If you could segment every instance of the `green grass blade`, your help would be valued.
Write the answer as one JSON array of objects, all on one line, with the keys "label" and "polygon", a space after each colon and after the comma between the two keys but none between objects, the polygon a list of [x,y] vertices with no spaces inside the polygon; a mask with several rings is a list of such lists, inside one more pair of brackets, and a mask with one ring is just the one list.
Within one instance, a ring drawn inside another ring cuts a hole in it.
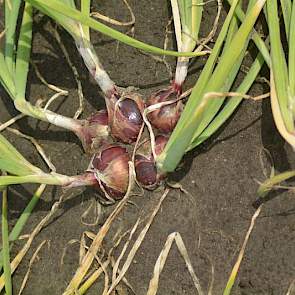
[{"label": "green grass blade", "polygon": [[267,1],[267,6],[268,24],[270,37],[271,55],[271,59],[274,78],[280,109],[286,127],[289,132],[293,132],[294,128],[293,115],[291,109],[295,108],[295,105],[290,105],[290,103],[294,104],[294,100],[293,102],[290,101],[288,89],[288,72],[287,65],[281,41],[280,32],[280,25],[278,15],[278,10],[277,1]]},{"label": "green grass blade", "polygon": [[10,257],[9,239],[8,226],[8,215],[7,194],[7,189],[4,189],[2,193],[2,245],[3,249],[2,253],[3,261],[4,274],[5,288],[6,295],[12,295],[12,282],[11,278]]},{"label": "green grass blade", "polygon": [[[175,130],[178,132],[173,132],[164,150],[157,160],[158,167],[163,171],[174,171],[191,142],[196,129],[204,117],[203,115],[208,105],[212,104],[212,99],[204,101],[204,100],[198,105],[193,102],[199,97],[194,95],[198,92],[197,91],[195,86],[189,100],[181,117],[179,124]],[[226,83],[224,78],[231,72],[237,62],[241,57],[243,50],[245,50],[245,46],[248,42],[249,36],[258,17],[264,5],[266,0],[261,0],[256,2],[245,18],[245,19],[232,41],[232,44],[221,60],[219,62],[215,70],[206,86],[206,93],[216,91],[223,91],[223,88]],[[186,113],[186,111],[190,103],[190,109]],[[203,91],[202,99],[204,95],[204,91]]]},{"label": "green grass blade", "polygon": [[191,0],[191,6],[192,4],[191,13],[191,26],[190,28],[191,34],[194,40],[197,41],[199,33],[201,22],[203,10],[203,4],[204,6],[203,0]]},{"label": "green grass blade", "polygon": [[67,6],[57,0],[25,0],[44,13],[48,14],[52,18],[56,19],[55,15],[56,13],[64,15],[66,17],[70,18],[79,22],[83,25],[87,26],[121,42],[136,48],[149,52],[156,54],[164,55],[179,56],[189,56],[191,57],[204,55],[204,52],[195,53],[193,52],[179,52],[167,50],[162,49],[145,43],[128,36],[101,23],[84,14],[78,10]]},{"label": "green grass blade", "polygon": [[[204,6],[203,0],[187,0],[181,5],[184,5],[184,9],[185,13],[181,13],[182,8],[180,11],[180,15],[182,30],[181,35],[183,47],[181,50],[184,51],[193,51],[197,43],[200,27],[202,17],[203,9],[203,4]],[[184,19],[182,18],[184,14]],[[178,3],[180,2],[182,1],[178,1]]]},{"label": "green grass blade", "polygon": [[[187,151],[191,150],[198,146],[214,134],[225,122],[233,113],[239,105],[243,99],[242,97],[233,97],[228,100],[226,104],[218,115],[214,119],[206,129],[198,136],[193,138],[192,142]],[[236,92],[243,94],[246,94],[251,87],[262,67],[264,63],[264,58],[260,53],[251,66],[249,71],[243,81],[237,89]]]},{"label": "green grass blade", "polygon": [[5,60],[7,64],[8,71],[12,74],[14,71],[14,63],[15,57],[14,59],[15,49],[15,36],[17,21],[20,9],[21,0],[6,0],[5,3],[5,30],[6,28],[5,37],[5,45],[4,49],[5,55]]},{"label": "green grass blade", "polygon": [[[21,215],[18,219],[12,230],[9,235],[9,241],[11,242],[16,241],[19,237],[31,214],[38,202],[46,187],[46,185],[42,184],[41,184],[32,197],[30,201],[26,207],[25,208]],[[3,252],[1,249],[0,254],[0,273],[3,266],[3,260],[2,258]]]},{"label": "green grass blade", "polygon": [[14,184],[35,183],[41,184],[58,185],[64,185],[64,179],[70,179],[66,176],[62,175],[55,176],[57,175],[46,173],[41,173],[43,174],[35,175],[15,176],[0,176],[0,186],[5,186]]},{"label": "green grass blade", "polygon": [[[201,103],[204,90],[209,79],[212,74],[215,65],[225,40],[235,12],[235,10],[238,4],[239,0],[234,0],[231,7],[229,12],[224,22],[220,32],[210,55],[206,63],[196,84],[193,89],[192,93],[180,118],[178,123],[170,137],[164,151],[157,161],[160,162],[164,160],[166,151],[168,151],[170,146],[168,145],[173,145],[176,149],[176,143],[180,136],[187,135],[187,140],[184,141],[186,143],[186,141],[191,141],[193,134],[188,134],[188,132],[184,132],[182,131],[186,123],[191,117],[193,112]],[[183,151],[188,147],[182,146],[177,146],[180,152],[182,149]],[[194,132],[195,126],[191,132],[192,133]],[[186,145],[188,146],[190,142]]]},{"label": "green grass blade", "polygon": [[17,221],[11,232],[9,236],[9,241],[13,241],[17,240],[21,233],[25,225],[33,210],[38,202],[46,187],[46,185],[45,184],[41,184],[35,192],[32,197],[30,201]]},{"label": "green grass blade", "polygon": [[0,170],[6,171],[13,174],[21,176],[23,175],[32,174],[37,174],[41,172],[42,172],[39,168],[33,165],[26,160],[0,133]]},{"label": "green grass blade", "polygon": [[6,91],[13,100],[15,97],[15,86],[8,69],[5,60],[0,56],[0,82],[3,87],[4,87]]},{"label": "green grass blade", "polygon": [[191,115],[201,101],[203,91],[212,73],[217,60],[221,50],[234,14],[235,9],[239,1],[240,0],[235,0],[223,24],[222,28],[220,32],[210,55],[201,73],[195,86],[194,87],[191,95],[182,114],[178,123],[170,137],[168,144],[166,146],[175,141],[179,133],[181,133],[182,129],[185,124],[185,122],[191,118]]},{"label": "green grass blade", "polygon": [[275,186],[281,183],[282,182],[294,177],[295,177],[295,171],[287,171],[280,174],[274,176],[268,179],[260,185],[259,190],[258,188],[257,195],[260,197],[265,197],[273,188]]},{"label": "green grass blade", "polygon": [[289,55],[288,60],[289,78],[289,82],[290,92],[293,97],[293,100],[295,100],[295,1],[293,1],[291,18],[290,23],[289,43]]},{"label": "green grass blade", "polygon": [[0,45],[0,82],[7,92],[13,99],[15,92],[14,82],[9,71],[7,64],[5,60],[4,51]]},{"label": "green grass blade", "polygon": [[32,35],[32,15],[33,11],[32,6],[27,2],[25,5],[22,22],[20,32],[17,49],[16,61],[15,72],[15,79],[16,93],[17,99],[22,98],[20,99],[25,99],[25,95],[27,82],[27,78],[29,67],[30,55],[31,51]]},{"label": "green grass blade", "polygon": [[[239,22],[237,17],[235,13],[232,19],[226,36],[225,43],[223,49],[223,55],[226,52],[231,44],[233,38],[238,29]],[[240,7],[241,6],[241,2],[239,2],[236,8]]]},{"label": "green grass blade", "polygon": [[[89,16],[90,14],[90,10],[91,0],[81,0],[81,12],[85,15]],[[90,38],[89,27],[84,25],[82,26],[84,34],[84,35],[87,41],[90,41]]]},{"label": "green grass blade", "polygon": [[280,0],[282,10],[283,14],[284,22],[285,26],[285,30],[287,39],[289,38],[290,25],[291,13],[291,7],[292,5],[291,0]]},{"label": "green grass blade", "polygon": [[187,12],[188,11],[187,6],[187,0],[177,0],[179,9],[180,18],[181,20],[182,30],[186,32],[188,29],[187,24],[189,24]]},{"label": "green grass blade", "polygon": [[[257,30],[253,30],[252,39],[256,46],[259,50],[263,56],[267,65],[270,67],[270,56],[269,51],[265,43],[256,31]],[[237,6],[235,12],[237,16],[241,22],[244,21],[245,17],[245,15],[241,8],[242,7]],[[227,1],[231,6],[233,2],[233,0],[227,0]],[[253,1],[255,2],[257,0]]]}]

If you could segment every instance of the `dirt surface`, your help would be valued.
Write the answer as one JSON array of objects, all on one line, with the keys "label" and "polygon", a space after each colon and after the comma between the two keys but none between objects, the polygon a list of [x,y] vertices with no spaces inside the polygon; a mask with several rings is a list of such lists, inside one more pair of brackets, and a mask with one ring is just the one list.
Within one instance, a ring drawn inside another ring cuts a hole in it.
[{"label": "dirt surface", "polygon": [[[256,193],[258,182],[265,179],[263,172],[267,165],[261,166],[260,155],[262,148],[268,149],[273,157],[276,169],[281,172],[294,167],[294,154],[277,133],[271,115],[269,100],[261,102],[244,102],[235,115],[214,137],[186,157],[184,165],[171,178],[180,182],[192,197],[177,190],[172,190],[162,205],[126,275],[127,279],[138,295],[146,294],[156,260],[169,234],[179,232],[186,246],[194,268],[206,294],[211,280],[211,264],[214,268],[213,294],[221,294],[231,271],[257,205]],[[280,191],[272,194],[265,204],[252,232],[235,286],[231,294],[285,294],[295,275],[295,200],[292,192]],[[96,233],[114,206],[103,206],[99,224],[92,226],[81,223],[81,216],[91,203],[98,200],[97,193],[91,189],[70,191],[55,215],[34,241],[30,250],[14,275],[15,293],[18,289],[27,270],[31,256],[41,242],[48,239],[48,247],[44,245],[39,254],[39,260],[33,264],[27,286],[22,295],[62,294],[79,264],[79,244],[72,241],[80,239],[84,230]],[[170,78],[164,64],[158,63],[152,58],[97,33],[93,33],[92,40],[103,63],[113,80],[122,87],[135,86],[145,96],[168,84]],[[48,18],[36,15],[32,58],[47,81],[69,91],[68,98],[59,98],[50,108],[66,116],[73,116],[78,106],[77,87],[71,71],[53,34],[53,28]],[[36,138],[56,166],[58,172],[72,175],[83,172],[87,167],[90,158],[85,155],[79,142],[72,133],[29,118],[25,118],[15,124],[16,128]],[[163,47],[165,29],[170,15],[168,1],[135,1],[130,1],[136,18],[135,37],[157,46]],[[174,244],[160,279],[158,295],[179,294],[196,294],[192,281]],[[104,244],[105,251],[111,248],[113,235],[118,231],[122,233],[130,228],[139,216],[149,216],[163,192],[161,188],[154,192],[132,198],[133,204],[129,204],[115,222]],[[89,76],[68,35],[61,31],[62,39],[70,54],[71,60],[78,69],[85,97],[85,107],[82,117],[86,117],[95,110],[102,108],[103,101],[98,88]],[[12,227],[37,186],[33,185],[12,186],[9,190],[9,217]],[[59,188],[48,186],[23,233],[29,233],[48,212],[61,193]],[[128,20],[128,12],[119,0],[94,1],[93,8],[118,19]],[[4,133],[31,162],[45,169],[45,164],[29,142],[6,131]],[[40,98],[48,98],[54,93],[41,83],[31,69],[28,87],[28,96],[33,103]],[[1,123],[16,113],[10,100],[1,89],[0,112]],[[206,5],[202,30],[203,36],[210,30],[216,13],[216,3],[212,2]],[[200,58],[194,64],[186,87],[190,86],[197,77],[205,58]],[[89,290],[89,294],[102,294],[103,280]],[[262,84],[255,84],[251,91],[253,95],[267,91]],[[95,218],[95,212],[91,211],[84,221],[91,223]],[[12,251],[13,256],[24,242],[18,241]],[[175,58],[167,58],[171,65],[175,66]],[[117,258],[120,247],[114,254]],[[133,294],[129,291],[120,294]]]}]

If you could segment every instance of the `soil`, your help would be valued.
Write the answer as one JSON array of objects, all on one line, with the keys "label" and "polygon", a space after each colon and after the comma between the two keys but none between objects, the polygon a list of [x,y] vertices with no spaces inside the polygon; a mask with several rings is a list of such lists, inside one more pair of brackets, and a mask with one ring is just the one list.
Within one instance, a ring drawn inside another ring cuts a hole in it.
[{"label": "soil", "polygon": [[[182,237],[197,275],[206,294],[211,280],[211,265],[214,269],[213,294],[221,294],[236,260],[252,216],[258,205],[256,193],[259,181],[263,181],[266,177],[263,172],[269,173],[269,165],[261,163],[261,150],[266,149],[271,153],[277,173],[294,168],[294,152],[286,145],[274,126],[268,99],[260,102],[245,101],[235,114],[216,135],[202,146],[186,156],[184,163],[170,178],[180,183],[191,195],[185,194],[176,189],[172,190],[162,205],[126,275],[128,281],[138,295],[146,294],[156,260],[169,234],[177,231]],[[295,275],[295,201],[293,193],[281,190],[271,194],[265,203],[250,238],[232,294],[285,294]],[[98,201],[98,193],[91,189],[71,190],[53,218],[35,239],[30,250],[13,276],[16,293],[27,270],[31,256],[43,240],[48,240],[48,246],[43,247],[38,255],[39,259],[33,264],[28,282],[22,295],[62,294],[79,264],[79,245],[78,241],[84,231],[97,232],[115,206],[103,206],[99,223],[93,226],[82,224],[82,215],[92,202]],[[104,66],[114,81],[123,88],[131,85],[139,88],[140,92],[146,96],[159,89],[168,85],[170,78],[165,65],[138,51],[97,33],[92,33],[92,40]],[[77,88],[73,75],[53,34],[53,27],[49,19],[38,14],[35,18],[34,38],[32,58],[47,81],[69,91],[68,98],[59,98],[52,104],[51,109],[68,116],[73,116],[78,106]],[[35,137],[55,165],[58,172],[73,175],[86,170],[90,158],[85,155],[77,138],[69,132],[30,118],[24,118],[16,123],[15,127],[27,134]],[[140,1],[131,0],[130,4],[136,17],[134,37],[163,48],[165,28],[170,17],[169,1],[158,0]],[[174,243],[160,279],[158,295],[179,294],[196,294],[192,281],[183,261]],[[135,196],[115,222],[103,245],[105,250],[109,250],[112,244],[112,238],[117,231],[123,232],[131,228],[139,216],[149,216],[163,192],[163,187],[154,192],[145,192],[144,196]],[[65,32],[59,30],[63,41],[79,73],[85,98],[84,118],[104,105],[98,86],[89,76],[86,69],[77,53],[72,40]],[[12,227],[37,186],[33,185],[16,185],[9,189],[9,219]],[[47,187],[23,232],[28,234],[49,211],[54,202],[58,200],[62,192],[58,187]],[[94,1],[93,9],[118,19],[128,20],[128,12],[119,0]],[[40,157],[29,142],[5,131],[4,135],[34,164],[47,169]],[[40,98],[48,98],[54,93],[42,84],[31,69],[29,77],[28,96],[33,103]],[[10,100],[1,89],[0,112],[1,123],[17,113]],[[203,36],[210,31],[216,12],[216,3],[210,2],[205,7],[202,29]],[[190,87],[196,79],[206,58],[199,58],[192,67],[186,87]],[[104,281],[99,281],[86,294],[101,294]],[[254,95],[267,91],[263,84],[256,83],[250,91]],[[95,212],[91,211],[83,220],[90,223],[95,219]],[[12,250],[12,255],[16,254],[23,242],[18,240]],[[176,59],[168,57],[168,61],[174,69]],[[170,37],[169,48],[175,48],[175,43]],[[125,288],[126,292],[117,294],[133,294]],[[121,252],[119,247],[115,257]]]}]

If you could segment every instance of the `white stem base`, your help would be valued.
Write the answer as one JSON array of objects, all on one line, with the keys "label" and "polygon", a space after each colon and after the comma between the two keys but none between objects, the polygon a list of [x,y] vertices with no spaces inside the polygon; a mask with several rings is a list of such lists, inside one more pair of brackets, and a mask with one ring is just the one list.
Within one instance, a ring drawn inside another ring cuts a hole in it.
[{"label": "white stem base", "polygon": [[176,85],[181,86],[184,82],[186,78],[188,70],[189,59],[187,58],[179,58],[177,61],[177,65],[175,75],[175,81],[174,81]]}]

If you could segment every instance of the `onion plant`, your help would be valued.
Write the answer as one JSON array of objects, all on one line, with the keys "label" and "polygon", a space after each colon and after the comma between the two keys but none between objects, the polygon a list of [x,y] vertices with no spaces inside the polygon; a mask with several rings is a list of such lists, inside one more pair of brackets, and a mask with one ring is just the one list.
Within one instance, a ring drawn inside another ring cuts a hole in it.
[{"label": "onion plant", "polygon": [[[279,1],[268,1],[266,7],[266,15],[269,32],[270,40],[271,66],[270,71],[271,103],[272,112],[275,124],[282,137],[290,144],[293,149],[295,148],[295,128],[294,123],[295,91],[295,2],[290,0],[283,0]],[[261,184],[258,190],[258,196],[263,197],[274,187],[284,181],[294,177],[295,171],[287,171],[277,175],[272,174],[265,182]]]},{"label": "onion plant", "polygon": [[[74,2],[70,0],[58,1],[34,1],[28,0],[23,11],[21,8],[21,0],[11,1],[6,0],[5,3],[5,18],[4,45],[0,52],[0,81],[3,86],[14,102],[16,109],[25,114],[33,117],[67,129],[73,131],[81,140],[86,151],[92,150],[93,146],[98,145],[108,136],[109,130],[103,114],[99,113],[92,116],[86,120],[77,120],[60,115],[46,109],[32,105],[26,98],[26,91],[27,75],[29,67],[32,37],[32,15],[33,11],[32,4],[45,13],[52,17],[66,29],[74,39],[78,49],[84,60],[86,65],[100,86],[103,92],[113,99],[107,101],[108,114],[107,121],[114,136],[125,142],[134,141],[138,132],[138,121],[142,118],[138,115],[142,111],[143,105],[139,96],[130,94],[127,94],[122,97],[117,97],[118,88],[114,89],[114,83],[103,69],[95,52],[89,40],[89,27],[93,28],[103,33],[135,47],[158,54],[189,56],[200,55],[204,53],[180,53],[172,51],[166,51],[139,41],[108,27],[89,17],[89,13],[90,1],[82,1],[82,12],[78,10],[74,7]],[[137,121],[131,126],[129,132],[126,133],[118,121],[117,116],[124,119],[127,116],[135,117]],[[17,18],[22,18],[22,20],[19,38],[16,38]],[[119,108],[123,100],[126,101],[122,110]]]},{"label": "onion plant", "polygon": [[[249,1],[248,10],[243,21],[235,32],[236,21],[234,17],[236,9],[239,1],[232,1],[232,5],[224,22],[216,42],[203,70],[194,87],[187,103],[178,123],[171,136],[163,152],[157,158],[157,164],[159,169],[165,172],[169,172],[174,171],[184,154],[195,147],[211,135],[232,112],[240,101],[240,97],[230,99],[226,102],[227,108],[221,108],[226,97],[226,94],[220,98],[220,94],[230,91],[241,64],[243,57],[248,46],[248,42],[254,26],[259,15],[266,1],[260,0],[258,1]],[[263,60],[260,56],[246,79],[239,90],[247,91],[254,80]],[[221,54],[222,47],[224,48]]]},{"label": "onion plant", "polygon": [[[37,106],[32,105],[26,98],[27,75],[28,75],[32,36],[32,19],[33,9],[31,5],[26,2],[23,12],[20,8],[21,1],[17,0],[12,2],[11,6],[5,2],[5,17],[4,46],[0,50],[0,82],[14,102],[16,109],[25,114],[67,129],[75,132],[82,142],[86,149],[92,145],[92,139],[98,140],[104,138],[108,135],[107,122],[104,118],[106,115],[100,112],[94,115],[87,120],[77,120],[63,116]],[[19,36],[17,39],[15,34],[18,17],[22,19]]]},{"label": "onion plant", "polygon": [[[182,100],[177,100],[182,91],[183,84],[187,75],[190,57],[178,57],[177,64],[175,72],[175,76],[169,87],[162,89],[151,95],[147,101],[147,105],[149,106],[163,103],[163,105],[156,108],[148,114],[148,119],[154,127],[162,132],[172,132],[181,114],[183,106]],[[173,15],[174,27],[177,43],[178,52],[194,51],[198,41],[203,9],[204,4],[202,0],[193,0],[189,1],[177,0],[171,0],[171,4]],[[200,51],[203,46],[202,45],[196,49],[196,52]],[[172,104],[166,104],[169,100]]]},{"label": "onion plant", "polygon": [[[271,103],[274,119],[277,127],[280,133],[287,142],[295,149],[294,123],[295,91],[295,3],[290,0],[280,1],[283,14],[284,27],[280,27],[279,13],[279,9],[277,1],[269,1],[266,6],[267,16],[267,21],[269,30],[270,40],[271,64]],[[282,40],[286,40],[288,45],[286,55],[283,48]]]},{"label": "onion plant", "polygon": [[116,145],[107,145],[103,147],[100,152],[94,155],[88,169],[84,174],[73,176],[69,176],[61,174],[55,172],[47,173],[43,171],[29,162],[6,140],[4,136],[0,134],[0,170],[8,172],[11,175],[0,176],[0,186],[6,186],[11,184],[34,183],[46,184],[63,186],[67,188],[83,186],[92,186],[102,192],[108,199],[118,199],[123,197],[127,190],[128,184],[129,183],[128,164],[130,158],[126,148]]}]

